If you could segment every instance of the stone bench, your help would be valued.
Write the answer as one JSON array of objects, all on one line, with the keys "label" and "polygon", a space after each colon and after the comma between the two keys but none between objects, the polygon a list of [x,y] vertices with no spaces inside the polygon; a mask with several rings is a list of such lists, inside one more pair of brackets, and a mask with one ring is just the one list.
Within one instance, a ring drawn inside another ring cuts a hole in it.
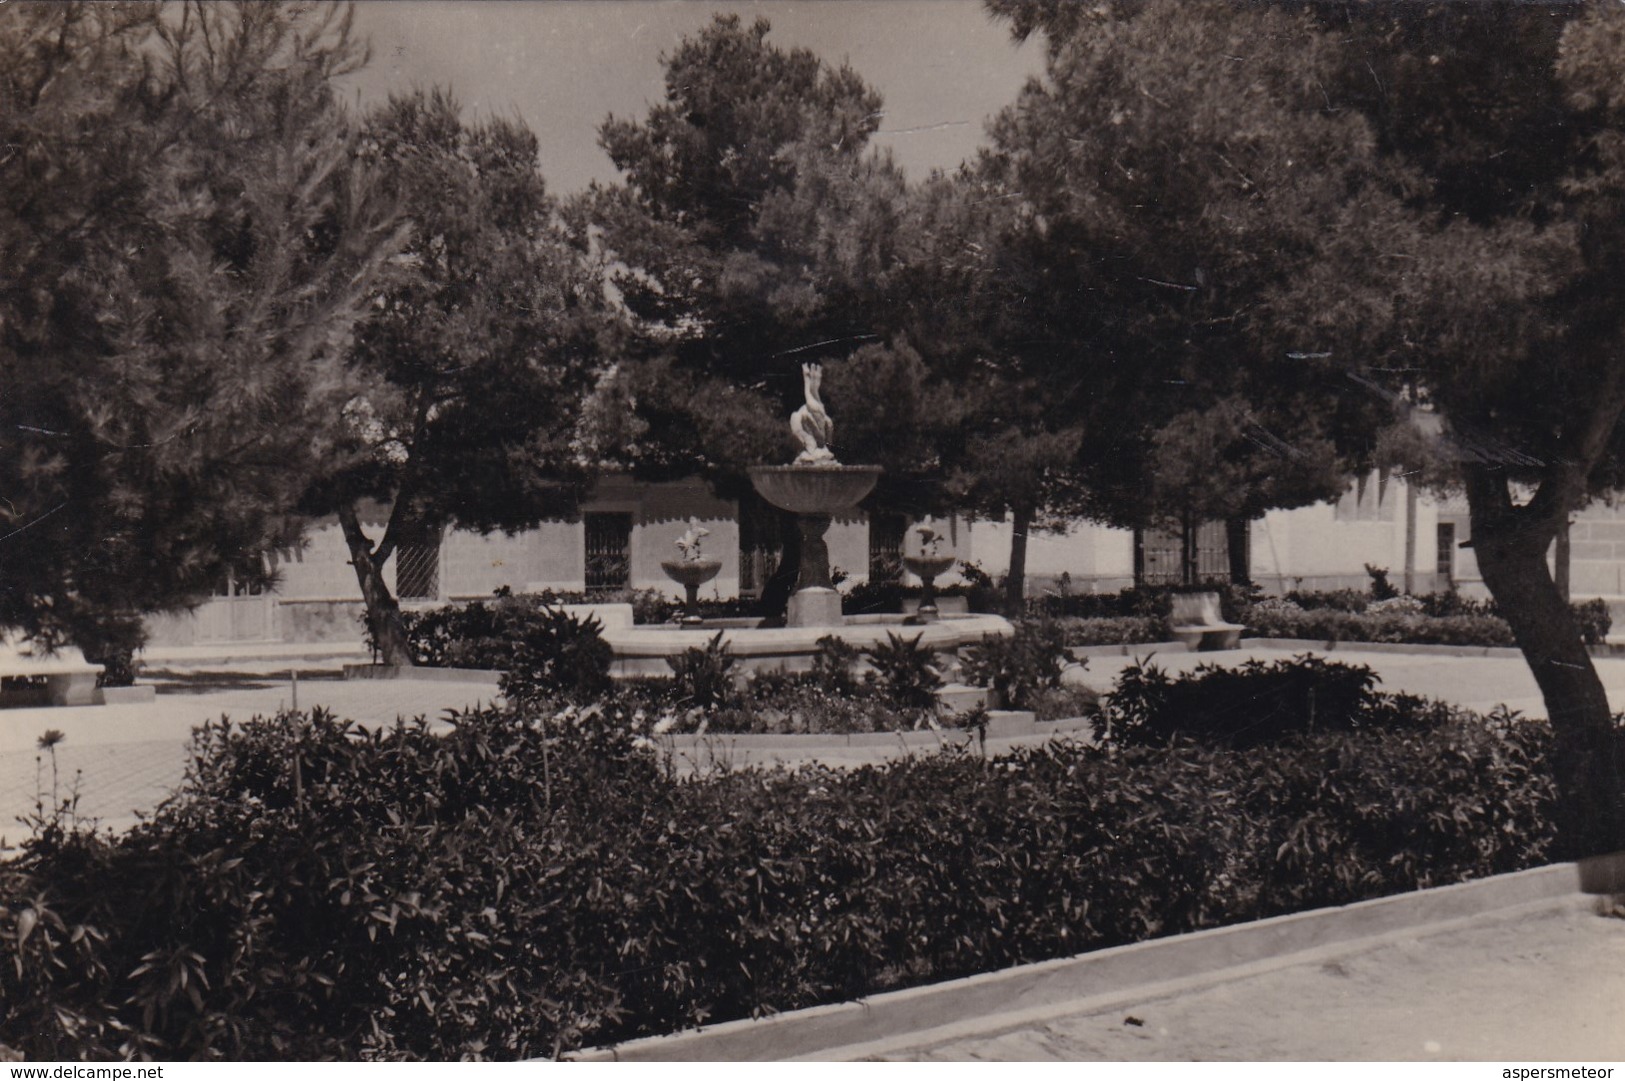
[{"label": "stone bench", "polygon": [[1170,629],[1174,638],[1192,650],[1216,650],[1237,648],[1244,625],[1225,622],[1222,617],[1218,594],[1213,592],[1171,595]]},{"label": "stone bench", "polygon": [[66,646],[51,654],[13,633],[0,637],[0,677],[44,677],[48,702],[54,705],[89,705],[98,703],[97,679],[104,667],[87,662],[78,647]]}]

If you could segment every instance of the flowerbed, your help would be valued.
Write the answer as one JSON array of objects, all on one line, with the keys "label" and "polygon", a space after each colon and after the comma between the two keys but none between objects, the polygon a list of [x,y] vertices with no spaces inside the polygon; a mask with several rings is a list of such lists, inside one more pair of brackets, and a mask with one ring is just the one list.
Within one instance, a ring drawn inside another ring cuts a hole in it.
[{"label": "flowerbed", "polygon": [[1413,726],[1300,733],[1250,747],[1051,744],[994,760],[948,753],[852,770],[747,771],[674,781],[651,750],[645,723],[620,706],[463,714],[443,738],[417,723],[369,734],[320,713],[202,729],[185,786],[149,823],[114,841],[46,823],[20,859],[0,867],[0,1042],[35,1058],[518,1058],[853,997],[1164,935],[1516,870],[1551,858],[1549,747],[1544,726],[1454,713]]}]

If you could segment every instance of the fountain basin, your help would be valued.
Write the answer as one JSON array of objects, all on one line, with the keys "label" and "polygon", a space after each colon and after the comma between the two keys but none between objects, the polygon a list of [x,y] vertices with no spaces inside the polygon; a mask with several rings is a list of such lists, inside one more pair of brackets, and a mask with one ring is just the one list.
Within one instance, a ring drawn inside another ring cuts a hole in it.
[{"label": "fountain basin", "polygon": [[980,642],[984,635],[1010,636],[1014,629],[1007,620],[997,615],[978,614],[945,618],[928,625],[907,624],[903,615],[847,616],[839,626],[761,628],[740,626],[741,620],[708,621],[701,628],[645,625],[607,629],[603,632],[614,653],[612,674],[618,678],[671,675],[666,659],[692,648],[704,649],[719,632],[741,670],[802,672],[811,670],[819,639],[830,634],[862,650],[884,643],[890,633],[909,640],[919,636],[921,646],[941,655],[956,656],[960,648]]},{"label": "fountain basin", "polygon": [[662,561],[660,565],[663,571],[677,583],[686,587],[692,586],[696,587],[716,577],[721,568],[721,560],[702,559],[700,560],[680,560]]},{"label": "fountain basin", "polygon": [[951,569],[957,561],[957,557],[949,555],[929,556],[905,556],[901,559],[905,567],[923,580],[934,579]]},{"label": "fountain basin", "polygon": [[869,465],[846,465],[795,464],[780,466],[755,466],[748,470],[753,487],[768,502],[781,509],[804,515],[834,515],[850,509],[872,491],[882,471],[882,467]]}]

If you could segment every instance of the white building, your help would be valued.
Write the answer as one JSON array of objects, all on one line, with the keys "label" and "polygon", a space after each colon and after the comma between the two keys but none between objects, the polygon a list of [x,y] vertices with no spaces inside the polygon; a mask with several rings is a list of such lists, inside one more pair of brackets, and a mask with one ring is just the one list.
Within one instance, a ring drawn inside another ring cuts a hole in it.
[{"label": "white building", "polygon": [[[700,481],[652,485],[612,478],[602,483],[574,522],[555,522],[512,536],[454,531],[402,547],[385,567],[385,578],[406,607],[489,597],[496,589],[603,592],[632,586],[682,595],[660,568],[693,517],[709,531],[704,552],[722,561],[721,573],[701,593],[718,599],[758,594],[777,554],[777,514],[762,504],[719,499]],[[1247,561],[1252,579],[1269,592],[1369,586],[1366,564],[1385,568],[1393,585],[1420,593],[1455,586],[1468,595],[1486,596],[1471,552],[1464,504],[1421,497],[1400,480],[1372,473],[1333,503],[1270,513],[1249,526]],[[153,618],[149,626],[153,644],[359,641],[362,635],[360,592],[338,524],[332,519],[314,522],[301,550],[279,553],[272,561],[278,584],[269,591],[230,581],[193,613]],[[1179,547],[1177,537],[1077,522],[1061,533],[1035,532],[1028,540],[1027,568],[1029,596],[1064,586],[1074,592],[1113,592],[1139,581],[1178,581]],[[1571,580],[1574,598],[1625,598],[1625,511],[1599,505],[1578,516],[1573,532]],[[827,537],[831,563],[852,584],[895,565],[909,523],[897,517],[858,516],[833,523]],[[996,578],[1008,571],[1012,528],[1008,521],[954,519],[936,523],[954,553]],[[1223,527],[1215,523],[1201,530],[1198,565],[1204,576],[1227,577],[1229,564]],[[376,514],[366,523],[372,536],[381,535],[383,523]]]}]

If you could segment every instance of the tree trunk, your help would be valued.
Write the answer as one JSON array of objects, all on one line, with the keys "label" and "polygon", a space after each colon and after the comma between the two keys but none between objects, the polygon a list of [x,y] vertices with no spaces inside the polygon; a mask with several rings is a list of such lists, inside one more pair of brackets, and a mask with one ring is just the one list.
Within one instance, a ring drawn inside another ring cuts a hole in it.
[{"label": "tree trunk", "polygon": [[[1484,581],[1509,625],[1543,695],[1554,736],[1553,768],[1558,788],[1558,829],[1562,858],[1577,858],[1625,850],[1625,745],[1615,733],[1607,695],[1568,606],[1549,571],[1546,554],[1557,527],[1510,505],[1502,479],[1485,477],[1482,470],[1469,470],[1468,495],[1472,521],[1472,543]],[[1566,522],[1566,509],[1555,521]]]},{"label": "tree trunk", "polygon": [[1230,582],[1234,585],[1245,587],[1251,585],[1249,535],[1250,519],[1240,516],[1234,516],[1226,519],[1226,543]]},{"label": "tree trunk", "polygon": [[1554,575],[1556,587],[1563,600],[1567,602],[1571,600],[1570,577],[1571,554],[1570,529],[1566,523],[1556,536],[1554,556]]},{"label": "tree trunk", "polygon": [[1187,587],[1196,585],[1199,577],[1197,551],[1197,530],[1192,514],[1186,513],[1181,516],[1181,584]]},{"label": "tree trunk", "polygon": [[1029,533],[1035,516],[1034,510],[1029,507],[1016,507],[1013,512],[1013,528],[1009,566],[1005,584],[1005,596],[1008,614],[1013,616],[1020,615],[1024,609],[1026,565]]},{"label": "tree trunk", "polygon": [[367,625],[374,647],[385,665],[411,667],[414,662],[398,603],[383,579],[382,566],[387,560],[389,552],[380,553],[365,536],[354,504],[343,504],[338,511],[338,516],[365,603]]},{"label": "tree trunk", "polygon": [[1417,568],[1416,564],[1417,546],[1417,517],[1418,501],[1416,484],[1406,480],[1406,497],[1404,591],[1405,595],[1413,595],[1415,591]]}]

